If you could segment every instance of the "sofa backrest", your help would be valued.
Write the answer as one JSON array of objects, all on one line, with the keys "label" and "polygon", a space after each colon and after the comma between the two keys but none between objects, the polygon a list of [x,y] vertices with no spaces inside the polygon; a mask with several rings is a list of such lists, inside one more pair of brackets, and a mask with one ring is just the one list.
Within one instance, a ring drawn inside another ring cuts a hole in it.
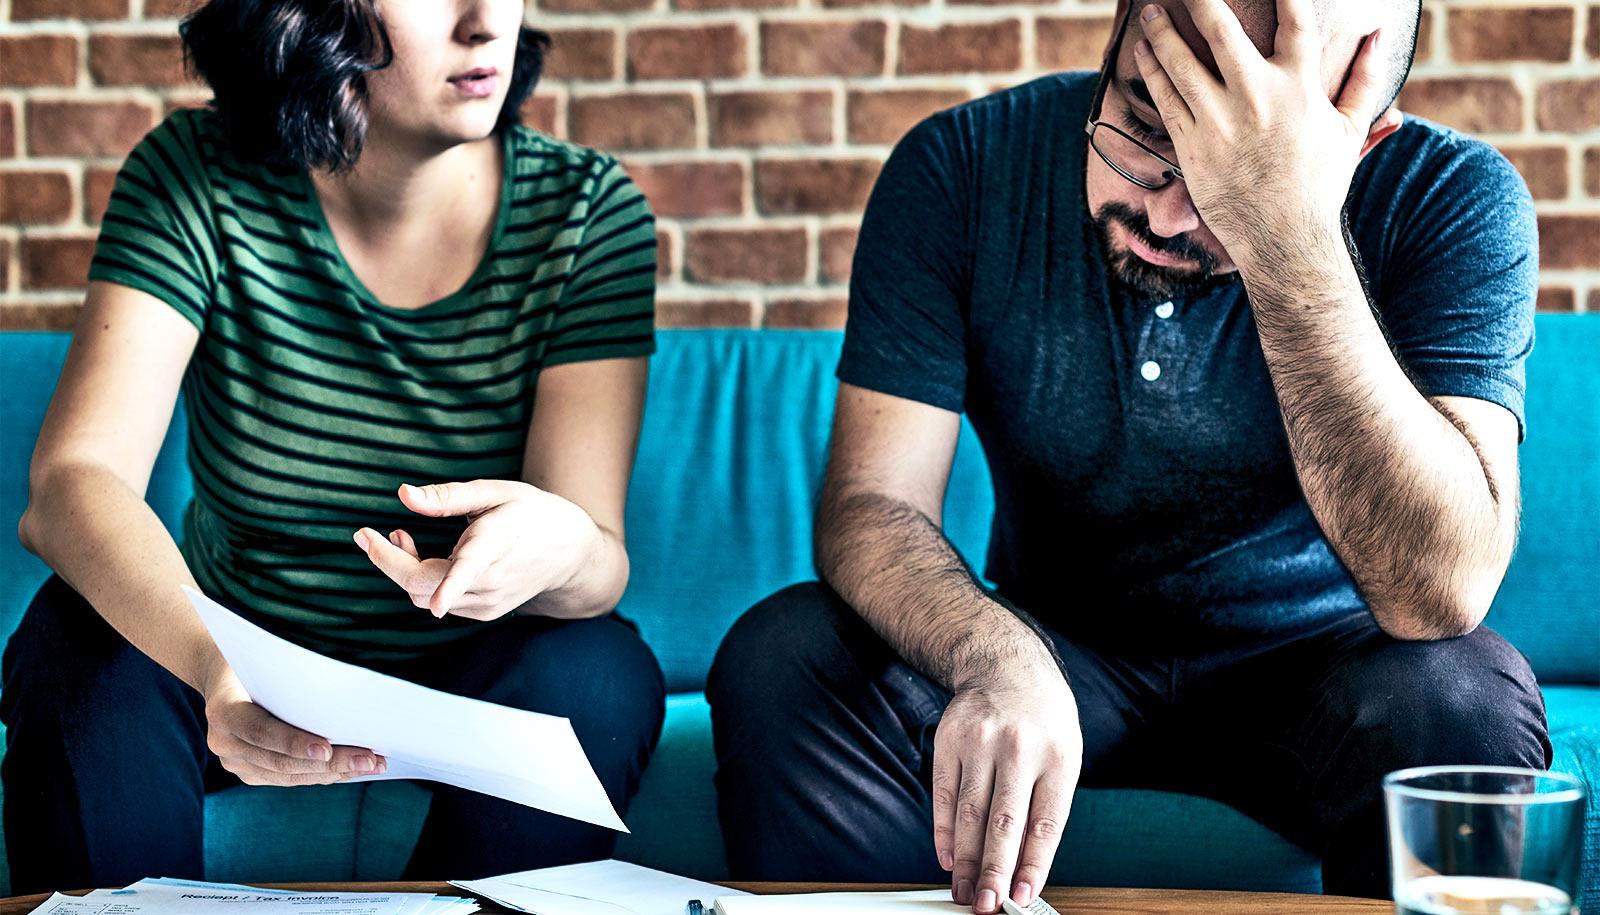
[{"label": "sofa backrest", "polygon": [[[823,472],[835,389],[833,374],[841,338],[837,331],[663,331],[652,369],[644,426],[626,519],[633,577],[620,611],[636,621],[657,653],[673,690],[698,689],[722,635],[745,608],[786,584],[814,577],[810,551],[811,519]],[[1600,317],[1540,314],[1536,350],[1529,367],[1529,438],[1522,448],[1524,506],[1522,542],[1489,622],[1526,653],[1543,681],[1600,683],[1600,376]],[[0,404],[0,635],[9,632],[47,570],[22,551],[13,533],[25,500],[27,458],[67,346],[66,334],[0,333],[0,355],[10,392]],[[945,508],[945,530],[980,572],[994,503],[986,467],[972,429],[964,423]],[[180,413],[175,419],[151,482],[149,501],[174,531],[191,487],[182,456],[186,434]]]}]

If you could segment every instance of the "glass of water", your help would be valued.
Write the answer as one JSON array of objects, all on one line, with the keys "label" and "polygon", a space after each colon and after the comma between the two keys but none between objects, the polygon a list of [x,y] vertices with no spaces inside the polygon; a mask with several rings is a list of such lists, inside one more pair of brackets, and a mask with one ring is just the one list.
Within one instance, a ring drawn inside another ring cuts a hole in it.
[{"label": "glass of water", "polygon": [[1410,915],[1573,915],[1579,896],[1585,796],[1582,782],[1571,776],[1510,767],[1440,766],[1400,770],[1384,777],[1393,893],[1398,914]]}]

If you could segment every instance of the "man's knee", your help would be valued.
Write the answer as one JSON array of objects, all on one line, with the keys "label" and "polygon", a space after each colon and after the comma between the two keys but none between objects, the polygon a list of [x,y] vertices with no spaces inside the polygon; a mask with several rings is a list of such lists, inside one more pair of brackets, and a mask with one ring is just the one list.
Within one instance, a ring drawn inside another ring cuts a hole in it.
[{"label": "man's knee", "polygon": [[817,581],[788,586],[756,604],[736,621],[722,641],[708,675],[706,693],[714,711],[735,702],[744,705],[754,702],[775,711],[792,704],[796,691],[822,682],[848,654],[844,629],[864,625],[849,606],[828,587]]},{"label": "man's knee", "polygon": [[1502,764],[1543,768],[1549,763],[1550,747],[1542,695],[1527,660],[1503,638],[1485,626],[1457,639],[1415,642],[1389,642],[1350,667],[1342,681],[1354,705],[1355,732],[1384,748],[1391,765],[1468,764]]}]

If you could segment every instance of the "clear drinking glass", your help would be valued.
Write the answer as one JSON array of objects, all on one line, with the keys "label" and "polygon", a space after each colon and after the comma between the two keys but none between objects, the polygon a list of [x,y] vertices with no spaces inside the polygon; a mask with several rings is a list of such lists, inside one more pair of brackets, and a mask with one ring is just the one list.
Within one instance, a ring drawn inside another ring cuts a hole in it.
[{"label": "clear drinking glass", "polygon": [[1391,773],[1382,780],[1387,813],[1393,896],[1398,914],[1407,915],[1574,915],[1578,910],[1585,798],[1582,782],[1570,776],[1521,768],[1474,766],[1443,766],[1407,769]]}]

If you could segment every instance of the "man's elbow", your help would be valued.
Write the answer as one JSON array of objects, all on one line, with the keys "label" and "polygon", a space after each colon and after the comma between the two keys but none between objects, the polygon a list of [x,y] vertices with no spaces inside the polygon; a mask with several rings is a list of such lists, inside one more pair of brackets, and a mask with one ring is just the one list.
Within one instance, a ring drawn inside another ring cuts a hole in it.
[{"label": "man's elbow", "polygon": [[1382,630],[1396,639],[1411,641],[1444,640],[1468,635],[1482,623],[1489,610],[1498,587],[1499,575],[1491,586],[1479,582],[1466,586],[1447,589],[1418,589],[1406,600],[1396,601],[1385,607],[1373,606],[1374,617]]}]

